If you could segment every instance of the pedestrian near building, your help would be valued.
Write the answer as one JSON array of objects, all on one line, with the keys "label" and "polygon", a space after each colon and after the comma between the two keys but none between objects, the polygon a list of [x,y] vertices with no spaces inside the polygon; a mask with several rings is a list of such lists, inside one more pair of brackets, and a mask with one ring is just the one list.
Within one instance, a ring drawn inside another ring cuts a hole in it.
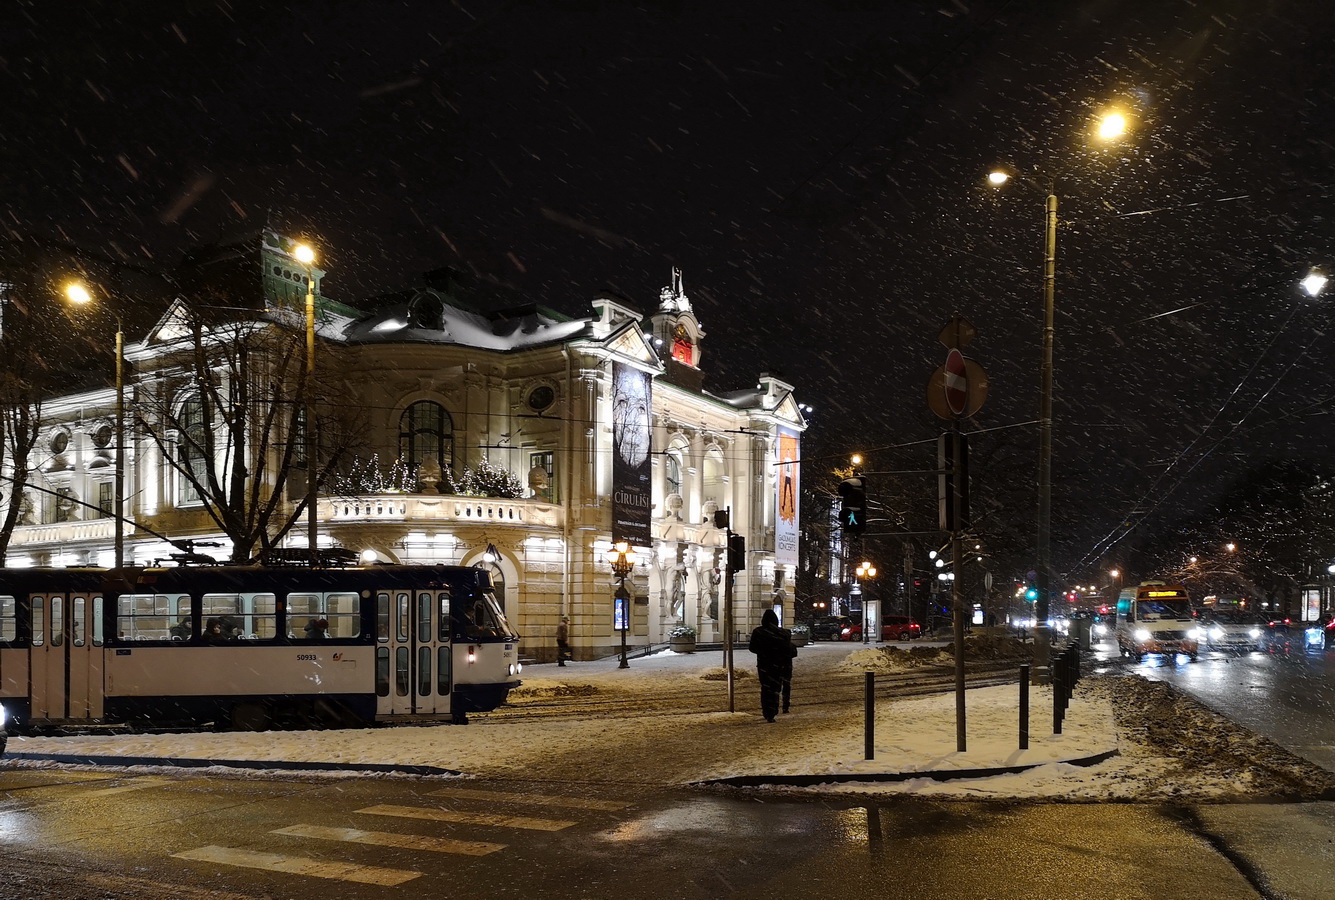
[{"label": "pedestrian near building", "polygon": [[791,666],[793,648],[789,634],[779,626],[777,614],[772,610],[766,610],[762,617],[762,624],[752,631],[748,648],[757,657],[757,669],[760,688],[762,714],[767,722],[775,722],[779,710],[785,669]]},{"label": "pedestrian near building", "polygon": [[564,667],[568,659],[573,659],[569,643],[569,619],[567,615],[562,615],[556,629],[556,639],[558,651],[558,667]]}]

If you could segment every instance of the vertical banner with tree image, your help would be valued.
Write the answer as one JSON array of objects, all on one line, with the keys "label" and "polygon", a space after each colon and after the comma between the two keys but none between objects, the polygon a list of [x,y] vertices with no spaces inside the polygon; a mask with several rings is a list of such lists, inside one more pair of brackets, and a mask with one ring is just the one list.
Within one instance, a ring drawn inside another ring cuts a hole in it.
[{"label": "vertical banner with tree image", "polygon": [[798,467],[799,451],[799,437],[796,431],[780,427],[777,431],[777,455],[775,521],[775,564],[796,566],[798,562],[798,535],[799,471]]},{"label": "vertical banner with tree image", "polygon": [[613,541],[625,541],[633,546],[651,547],[651,521],[652,489],[650,447],[650,415],[651,381],[650,375],[624,363],[613,362],[612,425],[613,458],[612,481]]}]

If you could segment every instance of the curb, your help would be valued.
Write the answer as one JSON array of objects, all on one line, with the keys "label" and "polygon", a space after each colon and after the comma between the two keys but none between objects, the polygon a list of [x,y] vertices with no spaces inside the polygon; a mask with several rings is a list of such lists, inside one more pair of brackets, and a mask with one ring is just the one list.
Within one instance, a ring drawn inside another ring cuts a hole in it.
[{"label": "curb", "polygon": [[735,776],[691,783],[695,785],[706,786],[718,785],[742,787],[773,785],[806,787],[834,783],[879,782],[900,782],[923,778],[939,781],[980,778],[998,775],[1019,773],[1054,763],[1086,767],[1098,764],[1119,754],[1117,748],[1086,757],[1007,767],[891,773],[833,773],[821,775],[761,776]]},{"label": "curb", "polygon": [[158,767],[197,768],[219,767],[260,770],[309,771],[342,771],[380,774],[462,776],[463,772],[433,766],[373,764],[352,764],[288,761],[237,760],[78,755],[22,753],[5,753],[4,759],[57,762],[55,763],[107,767],[154,766]]}]

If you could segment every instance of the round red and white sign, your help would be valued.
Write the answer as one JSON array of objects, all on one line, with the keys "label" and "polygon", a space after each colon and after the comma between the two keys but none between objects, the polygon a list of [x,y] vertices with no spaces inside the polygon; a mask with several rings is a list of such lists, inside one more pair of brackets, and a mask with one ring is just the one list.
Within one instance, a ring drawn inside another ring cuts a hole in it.
[{"label": "round red and white sign", "polygon": [[950,411],[956,416],[963,416],[968,405],[968,382],[965,359],[958,349],[949,349],[944,369],[944,391],[947,405]]}]

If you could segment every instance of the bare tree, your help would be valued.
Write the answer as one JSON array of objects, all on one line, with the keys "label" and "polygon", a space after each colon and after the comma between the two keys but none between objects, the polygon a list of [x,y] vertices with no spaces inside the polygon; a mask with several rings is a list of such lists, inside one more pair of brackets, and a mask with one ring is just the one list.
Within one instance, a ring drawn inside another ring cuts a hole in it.
[{"label": "bare tree", "polygon": [[42,418],[41,399],[28,383],[10,374],[0,375],[0,454],[0,470],[7,471],[7,476],[0,484],[0,500],[4,505],[4,514],[0,524],[0,565],[4,564],[15,527],[22,523],[24,514],[30,503],[26,490],[31,476],[30,459],[38,439]]},{"label": "bare tree", "polygon": [[[150,438],[190,499],[197,501],[209,520],[232,542],[231,562],[243,563],[267,556],[306,514],[305,478],[315,476],[317,487],[326,483],[362,431],[347,404],[333,404],[321,395],[323,381],[317,368],[314,391],[316,459],[310,466],[304,458],[304,344],[301,332],[271,322],[257,321],[211,325],[192,315],[174,351],[168,353],[151,385],[141,393],[136,424]],[[316,357],[326,370],[342,348],[324,345]]]}]

